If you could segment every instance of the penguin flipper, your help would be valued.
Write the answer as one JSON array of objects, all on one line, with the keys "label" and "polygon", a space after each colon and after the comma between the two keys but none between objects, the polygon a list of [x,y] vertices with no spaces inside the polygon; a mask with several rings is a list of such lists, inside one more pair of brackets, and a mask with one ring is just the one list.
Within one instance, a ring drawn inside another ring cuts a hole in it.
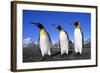
[{"label": "penguin flipper", "polygon": [[39,33],[38,45],[40,46],[40,35]]},{"label": "penguin flipper", "polygon": [[66,33],[68,40],[69,42],[69,37],[67,32],[65,30],[64,32]]},{"label": "penguin flipper", "polygon": [[40,52],[41,52],[40,47],[40,33],[39,35],[38,44],[39,48],[38,46]]},{"label": "penguin flipper", "polygon": [[48,38],[49,36],[49,41],[51,44],[52,47],[52,44],[50,36],[48,32],[47,31]]},{"label": "penguin flipper", "polygon": [[82,29],[81,28],[82,40],[82,47],[85,47],[83,46],[84,44],[84,38],[82,37],[84,37]]},{"label": "penguin flipper", "polygon": [[60,41],[59,39],[58,45],[61,49],[60,45]]},{"label": "penguin flipper", "polygon": [[82,35],[82,47],[85,47],[83,46],[84,44],[84,38],[83,37],[84,37],[82,29],[80,28],[81,33]]}]

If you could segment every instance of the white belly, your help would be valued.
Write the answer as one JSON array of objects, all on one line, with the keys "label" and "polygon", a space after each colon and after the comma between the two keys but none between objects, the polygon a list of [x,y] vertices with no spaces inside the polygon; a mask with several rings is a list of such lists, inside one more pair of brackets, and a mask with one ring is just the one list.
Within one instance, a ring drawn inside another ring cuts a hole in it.
[{"label": "white belly", "polygon": [[50,53],[51,44],[49,40],[49,37],[46,35],[41,35],[40,38],[40,47],[42,55],[43,57],[46,53],[47,55],[49,51]]},{"label": "white belly", "polygon": [[82,34],[80,29],[75,29],[74,34],[74,42],[75,52],[80,52],[81,54],[82,50]]},{"label": "white belly", "polygon": [[66,53],[68,54],[68,39],[67,35],[64,31],[60,31],[60,44],[61,50],[61,54]]}]

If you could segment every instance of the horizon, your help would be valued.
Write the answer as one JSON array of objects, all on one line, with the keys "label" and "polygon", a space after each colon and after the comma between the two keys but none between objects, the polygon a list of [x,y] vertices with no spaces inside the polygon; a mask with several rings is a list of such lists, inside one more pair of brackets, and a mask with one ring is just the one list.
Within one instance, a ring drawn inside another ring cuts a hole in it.
[{"label": "horizon", "polygon": [[[34,44],[38,44],[38,41],[35,41],[33,39],[29,37],[24,39],[23,43],[27,43],[28,44],[28,42],[30,43],[30,41],[33,42]],[[84,40],[84,44],[90,41],[91,42],[91,39]],[[59,44],[59,42],[55,42],[54,40],[52,40],[52,44]],[[71,40],[72,43],[75,43]],[[26,42],[27,40],[28,42]],[[29,41],[29,40],[31,40]]]}]

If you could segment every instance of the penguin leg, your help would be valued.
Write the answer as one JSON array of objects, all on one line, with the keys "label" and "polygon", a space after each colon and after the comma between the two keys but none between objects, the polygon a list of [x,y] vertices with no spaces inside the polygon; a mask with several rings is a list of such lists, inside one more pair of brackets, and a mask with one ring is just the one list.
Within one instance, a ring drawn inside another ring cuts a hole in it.
[{"label": "penguin leg", "polygon": [[78,48],[75,48],[75,52],[77,55],[78,49]]},{"label": "penguin leg", "polygon": [[82,53],[82,47],[79,52],[80,52],[81,55]]},{"label": "penguin leg", "polygon": [[66,52],[63,48],[61,51],[61,58],[63,58],[66,54]]},{"label": "penguin leg", "polygon": [[51,56],[51,52],[52,51],[48,50],[48,55]]},{"label": "penguin leg", "polygon": [[68,56],[68,49],[66,49],[66,53]]},{"label": "penguin leg", "polygon": [[78,50],[77,53],[79,56],[81,53],[81,48],[76,49]]},{"label": "penguin leg", "polygon": [[41,49],[42,58],[44,55],[44,53]]},{"label": "penguin leg", "polygon": [[83,48],[81,44],[80,49],[80,54],[82,54],[82,50]]},{"label": "penguin leg", "polygon": [[61,55],[65,54],[64,53],[63,49],[62,51],[61,49]]},{"label": "penguin leg", "polygon": [[42,55],[43,56],[39,59],[42,61],[46,60],[46,56],[45,52],[41,51]]}]

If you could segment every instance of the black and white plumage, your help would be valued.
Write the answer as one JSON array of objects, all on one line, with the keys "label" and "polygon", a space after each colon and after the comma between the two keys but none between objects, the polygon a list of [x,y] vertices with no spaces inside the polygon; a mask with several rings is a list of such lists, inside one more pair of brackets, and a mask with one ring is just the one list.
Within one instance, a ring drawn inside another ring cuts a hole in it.
[{"label": "black and white plumage", "polygon": [[41,29],[40,31],[39,42],[41,50],[42,56],[47,55],[51,55],[50,48],[51,50],[51,40],[49,35],[48,32],[47,33],[45,29]]},{"label": "black and white plumage", "polygon": [[38,40],[39,43],[42,56],[49,55],[50,57],[51,53],[50,51],[51,47],[51,41],[50,37],[48,33],[45,29],[43,25],[41,23],[37,23],[31,22],[33,24],[37,26],[40,30],[39,37],[39,42]]},{"label": "black and white plumage", "polygon": [[74,36],[74,44],[75,52],[81,54],[82,53],[83,43],[83,35],[82,31],[80,27],[80,23],[79,22],[75,22],[74,25],[75,25]]},{"label": "black and white plumage", "polygon": [[54,25],[52,26],[55,26],[59,31],[59,42],[61,50],[61,55],[66,54],[64,53],[68,54],[69,48],[69,38],[67,32],[65,32],[63,28],[59,25],[52,24]]}]

